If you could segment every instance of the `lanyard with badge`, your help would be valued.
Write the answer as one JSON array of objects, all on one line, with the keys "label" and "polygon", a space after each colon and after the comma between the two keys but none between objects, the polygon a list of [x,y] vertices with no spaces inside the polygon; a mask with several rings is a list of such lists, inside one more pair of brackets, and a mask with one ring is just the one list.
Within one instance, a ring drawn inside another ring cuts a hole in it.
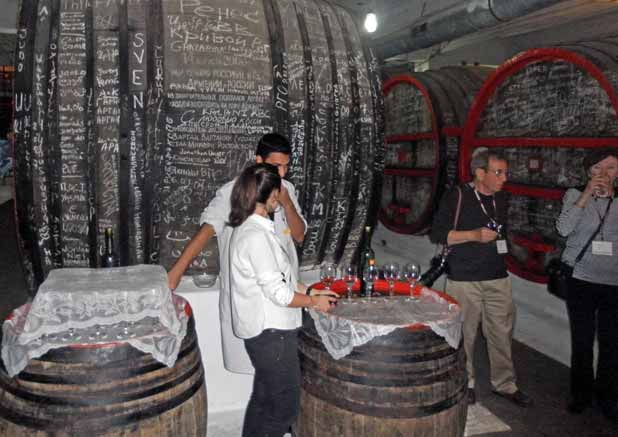
[{"label": "lanyard with badge", "polygon": [[[473,184],[474,193],[483,212],[489,220],[489,222],[486,227],[496,232],[500,237],[503,225],[499,224],[494,217],[490,216],[485,206],[482,201],[480,196]],[[500,238],[496,240],[497,253],[504,254],[508,253],[508,248],[506,240],[504,238]],[[497,215],[497,209],[496,205],[495,196],[492,195],[492,199],[493,211],[494,215]]]},{"label": "lanyard with badge", "polygon": [[[609,212],[613,199],[613,197],[610,197],[607,204],[603,217],[595,206],[595,211],[598,213],[600,222],[599,227],[593,238],[592,245],[592,255],[613,256],[613,249],[611,241],[604,241],[604,236],[603,229],[606,217],[608,216]],[[600,239],[595,238],[599,235]]]}]

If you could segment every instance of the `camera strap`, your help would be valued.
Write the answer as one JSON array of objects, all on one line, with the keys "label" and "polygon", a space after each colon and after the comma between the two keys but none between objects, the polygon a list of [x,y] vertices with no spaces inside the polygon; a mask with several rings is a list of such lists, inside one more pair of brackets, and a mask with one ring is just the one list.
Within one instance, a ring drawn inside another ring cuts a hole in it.
[{"label": "camera strap", "polygon": [[[497,223],[496,218],[489,215],[484,204],[483,203],[480,197],[479,193],[476,189],[476,187],[472,187],[474,188],[474,192],[477,199],[483,212],[492,223]],[[494,216],[497,216],[497,209],[496,205],[495,196],[492,195],[493,208]]]},{"label": "camera strap", "polygon": [[[460,213],[461,212],[462,196],[462,190],[460,186],[457,186],[458,196],[457,208],[456,209],[453,225],[453,230],[456,230],[458,225]],[[448,244],[448,243],[443,246],[443,257],[447,256],[451,249],[451,248]]]}]

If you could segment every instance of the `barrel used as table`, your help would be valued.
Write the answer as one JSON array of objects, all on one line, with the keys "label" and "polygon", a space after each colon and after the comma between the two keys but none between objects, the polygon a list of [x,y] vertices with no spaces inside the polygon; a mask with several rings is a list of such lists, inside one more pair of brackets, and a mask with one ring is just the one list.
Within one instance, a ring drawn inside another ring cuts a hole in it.
[{"label": "barrel used as table", "polygon": [[117,343],[66,347],[50,351],[38,359],[33,359],[24,370],[13,378],[8,377],[3,365],[0,369],[0,437],[27,436],[31,437],[108,436],[202,437],[206,435],[207,417],[207,399],[203,367],[193,320],[191,316],[175,367],[169,368],[125,343]]},{"label": "barrel used as table", "polygon": [[397,329],[388,335],[376,337],[365,345],[357,347],[347,356],[339,360],[334,360],[324,347],[311,317],[306,316],[299,338],[299,346],[302,374],[301,408],[297,428],[298,437],[313,436],[353,437],[362,436],[430,436],[448,437],[463,436],[467,414],[465,356],[463,348],[454,349],[441,337],[428,328],[420,327]]}]

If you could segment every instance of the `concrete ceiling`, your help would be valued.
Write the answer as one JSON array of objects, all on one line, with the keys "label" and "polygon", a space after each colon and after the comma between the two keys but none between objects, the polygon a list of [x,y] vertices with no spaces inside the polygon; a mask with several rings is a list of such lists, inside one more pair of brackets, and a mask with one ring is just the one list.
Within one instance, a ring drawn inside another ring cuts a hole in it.
[{"label": "concrete ceiling", "polygon": [[[552,6],[522,17],[506,21],[494,27],[478,31],[452,39],[445,39],[429,47],[398,55],[386,61],[387,65],[400,63],[441,65],[458,64],[462,61],[486,64],[499,64],[517,52],[531,48],[587,40],[591,40],[618,34],[618,0],[563,0]],[[378,15],[379,27],[377,32],[368,36],[371,41],[388,40],[396,35],[420,28],[433,17],[447,13],[450,8],[463,4],[472,4],[471,0],[335,0],[335,2],[362,16],[371,9]]]},{"label": "concrete ceiling", "polygon": [[[604,36],[618,34],[618,0],[564,0],[555,5],[524,17],[505,22],[497,26],[452,39],[443,41],[430,47],[399,55],[387,62],[394,63],[405,63],[441,65],[463,61],[487,64],[497,64],[519,51],[534,47],[584,40],[597,39]],[[331,0],[349,10],[358,16],[360,22],[368,10],[372,10],[378,15],[379,27],[376,33],[368,36],[370,40],[387,38],[392,34],[402,29],[406,30],[420,26],[429,18],[443,13],[452,7],[471,0]],[[14,33],[19,0],[0,0],[0,33]],[[7,44],[0,44],[0,50]]]}]

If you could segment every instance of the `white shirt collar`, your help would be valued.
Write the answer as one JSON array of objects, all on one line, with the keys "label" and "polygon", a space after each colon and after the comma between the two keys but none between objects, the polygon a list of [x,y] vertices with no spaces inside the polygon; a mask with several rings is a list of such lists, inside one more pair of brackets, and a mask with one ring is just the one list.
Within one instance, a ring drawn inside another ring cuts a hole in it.
[{"label": "white shirt collar", "polygon": [[274,233],[275,229],[274,222],[268,218],[262,216],[258,214],[255,213],[250,216],[246,219],[264,228],[269,231]]}]

